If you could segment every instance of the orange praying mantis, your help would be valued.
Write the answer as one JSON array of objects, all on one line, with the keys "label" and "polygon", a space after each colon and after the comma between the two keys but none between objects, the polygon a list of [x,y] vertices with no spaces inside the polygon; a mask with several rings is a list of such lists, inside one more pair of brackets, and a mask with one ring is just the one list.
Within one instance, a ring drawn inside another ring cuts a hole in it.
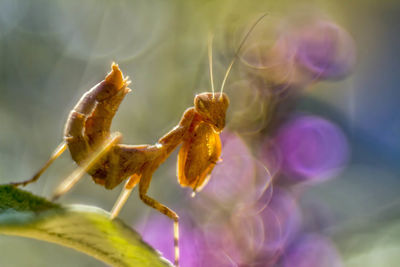
[{"label": "orange praying mantis", "polygon": [[139,183],[139,196],[144,203],[172,219],[174,223],[174,235],[175,265],[179,266],[179,233],[178,216],[174,211],[146,194],[153,174],[178,146],[182,143],[177,160],[177,174],[179,185],[192,188],[194,194],[202,189],[207,182],[214,167],[217,163],[221,154],[221,143],[219,135],[225,126],[226,111],[229,105],[229,99],[223,90],[231,69],[242,46],[255,25],[266,15],[262,15],[254,24],[242,41],[225,74],[219,93],[215,93],[214,86],[212,64],[212,41],[209,39],[208,52],[210,77],[212,92],[207,92],[196,95],[194,99],[194,106],[189,108],[184,112],[179,124],[161,138],[153,145],[128,145],[120,143],[122,135],[118,133],[110,133],[111,122],[126,94],[131,91],[128,87],[130,83],[129,78],[123,75],[117,64],[113,63],[111,67],[111,72],[100,82],[83,95],[69,115],[64,129],[64,139],[41,169],[29,180],[12,184],[16,186],[23,186],[36,181],[47,168],[68,148],[73,160],[80,166],[72,174],[65,179],[55,191],[52,199],[55,200],[72,188],[86,172],[91,175],[94,182],[108,189],[112,189],[127,179],[125,185],[111,212],[111,219],[117,217],[121,209],[127,200],[134,187]]}]

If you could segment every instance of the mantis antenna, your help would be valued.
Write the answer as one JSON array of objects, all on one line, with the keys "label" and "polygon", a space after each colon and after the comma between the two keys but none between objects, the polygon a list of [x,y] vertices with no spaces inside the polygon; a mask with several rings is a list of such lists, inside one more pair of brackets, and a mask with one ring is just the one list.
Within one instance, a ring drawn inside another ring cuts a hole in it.
[{"label": "mantis antenna", "polygon": [[213,36],[210,34],[209,33],[208,42],[208,51],[209,65],[210,79],[212,91],[212,96],[214,100],[215,97],[214,83],[213,76],[213,70],[212,47]]},{"label": "mantis antenna", "polygon": [[236,52],[227,69],[226,73],[222,82],[221,88],[220,93],[221,91],[220,98],[222,97],[222,93],[227,79],[232,68],[232,67],[236,60],[238,56],[241,49],[251,33],[254,29],[257,24],[266,16],[269,14],[267,13],[265,13],[259,18],[257,20],[251,27],[241,42]]}]

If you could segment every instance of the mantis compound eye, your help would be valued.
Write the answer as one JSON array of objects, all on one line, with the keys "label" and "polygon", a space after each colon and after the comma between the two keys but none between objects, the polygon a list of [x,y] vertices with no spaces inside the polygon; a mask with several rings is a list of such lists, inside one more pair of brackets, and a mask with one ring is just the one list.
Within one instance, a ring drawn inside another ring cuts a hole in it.
[{"label": "mantis compound eye", "polygon": [[205,104],[200,98],[198,99],[196,105],[197,103],[197,107],[200,111],[201,110],[207,109],[206,108]]}]

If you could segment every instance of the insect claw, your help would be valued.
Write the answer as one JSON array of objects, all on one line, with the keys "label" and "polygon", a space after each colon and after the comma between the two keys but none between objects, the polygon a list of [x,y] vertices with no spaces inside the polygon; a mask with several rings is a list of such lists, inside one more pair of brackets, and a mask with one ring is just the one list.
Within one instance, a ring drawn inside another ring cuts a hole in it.
[{"label": "insect claw", "polygon": [[196,195],[196,191],[193,191],[191,195],[191,196],[193,199]]},{"label": "insect claw", "polygon": [[[123,80],[123,82],[126,87],[130,85],[132,82],[133,81],[131,81],[129,76],[126,76]],[[130,88],[126,88],[129,90],[127,91],[125,92],[128,93],[132,90]]]},{"label": "insect claw", "polygon": [[127,79],[130,77],[126,77],[128,78],[124,79],[124,82],[126,86],[129,86],[132,82],[132,81]]}]

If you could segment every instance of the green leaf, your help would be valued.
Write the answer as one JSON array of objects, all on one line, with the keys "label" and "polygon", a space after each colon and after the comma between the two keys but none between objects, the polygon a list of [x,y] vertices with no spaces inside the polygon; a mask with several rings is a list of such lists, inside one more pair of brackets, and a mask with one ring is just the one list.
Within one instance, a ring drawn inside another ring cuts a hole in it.
[{"label": "green leaf", "polygon": [[54,243],[75,249],[113,266],[173,266],[167,260],[161,257],[159,253],[143,241],[138,233],[118,219],[110,220],[108,212],[96,207],[80,205],[61,206],[27,192],[8,185],[0,185],[0,234],[13,235],[32,238]]}]

